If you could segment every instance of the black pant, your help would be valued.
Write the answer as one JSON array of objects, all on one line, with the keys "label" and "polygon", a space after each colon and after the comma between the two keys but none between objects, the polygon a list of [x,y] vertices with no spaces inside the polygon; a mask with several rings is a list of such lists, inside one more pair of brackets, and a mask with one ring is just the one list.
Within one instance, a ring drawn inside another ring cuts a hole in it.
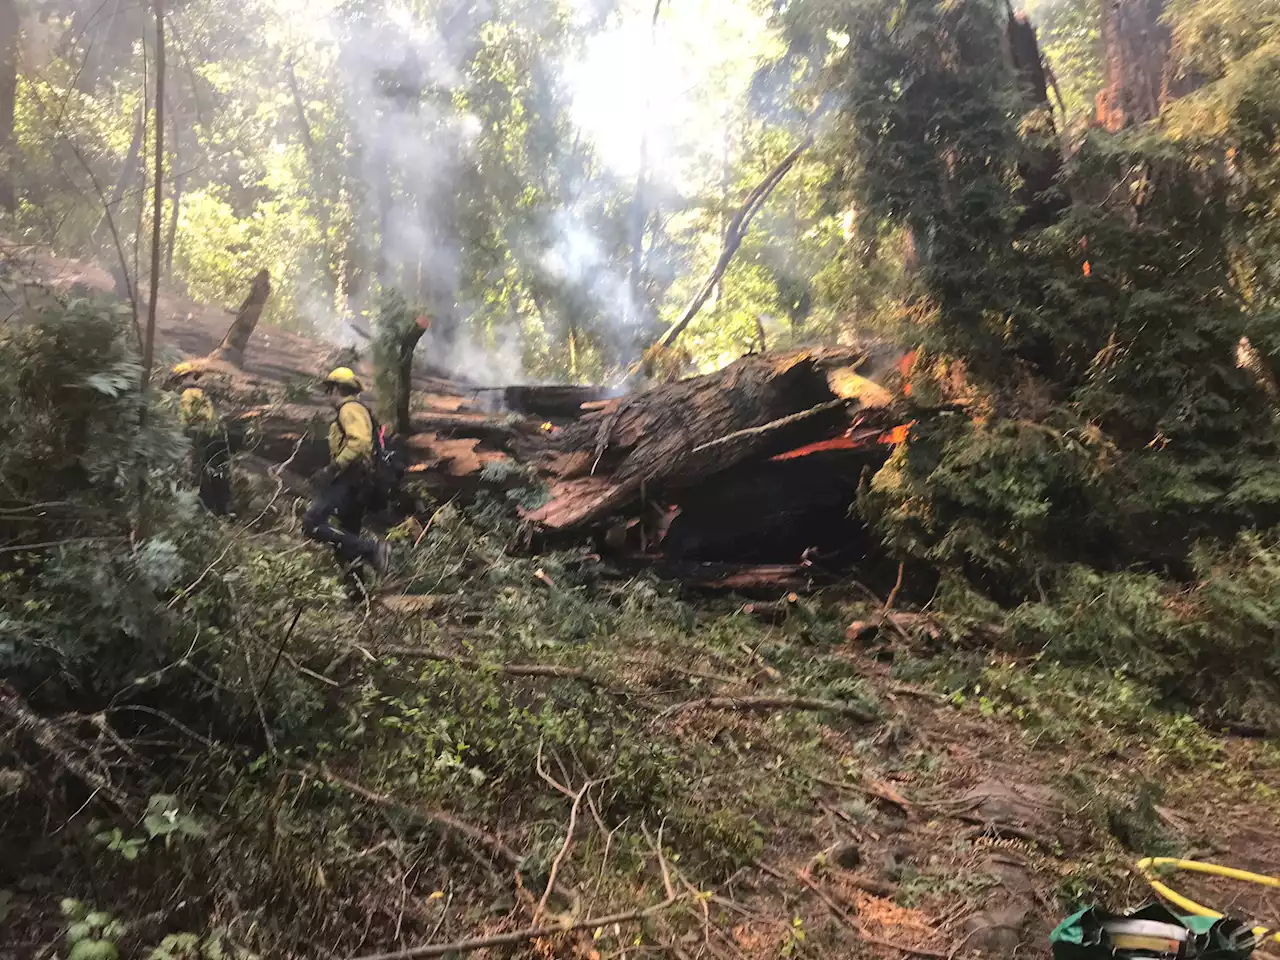
[{"label": "black pant", "polygon": [[[362,464],[353,464],[347,468],[325,488],[318,491],[304,515],[302,525],[304,535],[315,541],[332,544],[343,565],[353,565],[362,560],[371,562],[378,548],[377,541],[360,537],[369,491],[368,471]],[[338,526],[331,523],[336,518]]]},{"label": "black pant", "polygon": [[231,467],[231,455],[227,439],[219,433],[200,429],[189,434],[193,445],[193,455],[200,500],[207,509],[216,515],[224,515],[229,512],[232,496]]}]

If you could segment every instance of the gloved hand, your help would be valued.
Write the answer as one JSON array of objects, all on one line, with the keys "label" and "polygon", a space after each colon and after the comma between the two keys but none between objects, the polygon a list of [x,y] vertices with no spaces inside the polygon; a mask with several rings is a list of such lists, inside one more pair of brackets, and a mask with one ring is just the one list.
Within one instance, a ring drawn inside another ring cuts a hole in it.
[{"label": "gloved hand", "polygon": [[331,463],[312,474],[311,483],[314,489],[322,489],[332,484],[337,478],[341,470],[337,464]]}]

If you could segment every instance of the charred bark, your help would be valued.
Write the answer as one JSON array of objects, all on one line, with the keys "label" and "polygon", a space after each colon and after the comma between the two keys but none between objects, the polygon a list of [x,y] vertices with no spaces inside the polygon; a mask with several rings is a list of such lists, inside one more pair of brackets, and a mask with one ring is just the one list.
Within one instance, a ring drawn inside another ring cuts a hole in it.
[{"label": "charred bark", "polygon": [[397,363],[394,417],[395,421],[394,428],[396,433],[403,436],[411,432],[410,405],[414,353],[419,342],[431,324],[427,317],[419,317],[411,328],[402,333],[397,345]]},{"label": "charred bark", "polygon": [[1039,121],[1041,144],[1017,164],[1020,185],[1017,198],[1022,210],[1018,225],[1019,229],[1046,226],[1055,221],[1067,205],[1067,199],[1058,188],[1057,181],[1062,165],[1062,155],[1058,144],[1048,92],[1048,81],[1035,29],[1024,13],[1009,16],[1006,32],[1010,61],[1016,73],[1028,108]]},{"label": "charred bark", "polygon": [[236,317],[219,346],[209,355],[209,359],[229,363],[237,367],[243,367],[244,355],[251,337],[258,323],[271,291],[269,272],[264,268],[255,277],[252,283],[250,292],[240,307]]},{"label": "charred bark", "polygon": [[[590,412],[553,438],[554,455],[543,458],[554,477],[551,502],[530,516],[545,529],[562,531],[588,526],[644,497],[699,483],[749,458],[766,457],[841,434],[851,425],[851,412],[861,405],[847,390],[847,372],[867,358],[864,351],[848,348],[743,358],[720,372],[613,401],[602,410]],[[884,409],[875,416],[890,425],[894,414]]]}]

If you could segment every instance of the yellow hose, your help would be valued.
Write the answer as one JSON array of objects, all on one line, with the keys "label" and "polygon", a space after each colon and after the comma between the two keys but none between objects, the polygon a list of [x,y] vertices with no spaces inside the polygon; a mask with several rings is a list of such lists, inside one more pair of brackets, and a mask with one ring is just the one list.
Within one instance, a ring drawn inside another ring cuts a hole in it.
[{"label": "yellow hose", "polygon": [[[1155,877],[1154,870],[1165,867],[1211,875],[1280,889],[1280,878],[1262,875],[1209,863],[1164,857],[1142,859],[1135,866],[1157,894],[1173,904],[1195,915],[1217,918],[1224,916],[1176,892]],[[1280,943],[1280,932],[1273,932],[1266,927],[1258,926],[1251,931],[1259,940],[1268,939]]]}]

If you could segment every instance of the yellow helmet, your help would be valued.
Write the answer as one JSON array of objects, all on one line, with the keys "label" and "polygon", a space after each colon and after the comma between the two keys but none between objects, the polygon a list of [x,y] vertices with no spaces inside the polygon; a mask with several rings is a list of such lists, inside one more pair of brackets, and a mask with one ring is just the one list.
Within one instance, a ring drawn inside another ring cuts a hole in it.
[{"label": "yellow helmet", "polygon": [[176,378],[193,374],[198,372],[196,365],[188,360],[177,364],[171,370],[171,376]]},{"label": "yellow helmet", "polygon": [[364,388],[361,382],[349,367],[337,367],[331,371],[323,381],[325,385],[339,385],[353,388],[358,392],[362,392]]}]

